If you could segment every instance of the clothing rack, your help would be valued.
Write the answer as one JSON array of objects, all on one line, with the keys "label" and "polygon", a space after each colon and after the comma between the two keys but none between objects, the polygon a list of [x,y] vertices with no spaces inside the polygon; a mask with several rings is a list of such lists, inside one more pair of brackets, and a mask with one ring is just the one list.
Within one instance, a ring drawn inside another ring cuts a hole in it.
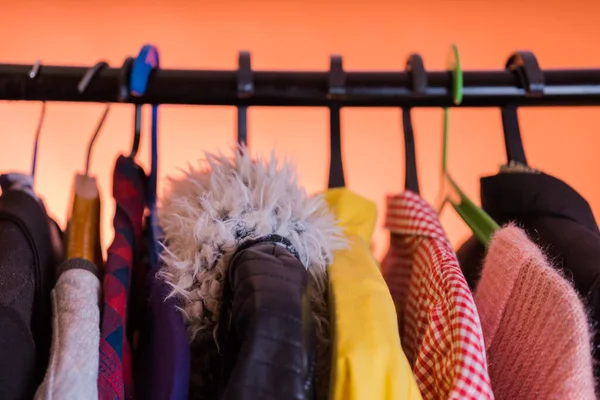
[{"label": "clothing rack", "polygon": [[[122,68],[103,68],[96,73],[85,92],[81,94],[77,86],[90,67],[41,65],[33,79],[30,75],[31,65],[0,64],[0,100],[64,101],[73,102],[122,102],[140,104],[175,104],[241,106],[302,106],[385,107],[441,107],[456,106],[452,101],[452,73],[448,71],[426,71],[421,58],[416,53],[410,57],[405,71],[387,72],[353,72],[343,70],[341,56],[332,56],[330,71],[253,71],[250,66],[250,53],[241,52],[238,70],[192,70],[160,69],[152,72],[145,94],[138,97],[124,95],[120,90],[124,76]],[[541,70],[531,52],[516,52],[509,60],[505,69],[486,71],[463,71],[464,89],[461,107],[501,107],[506,105],[523,106],[600,106],[600,69],[563,69]]]}]

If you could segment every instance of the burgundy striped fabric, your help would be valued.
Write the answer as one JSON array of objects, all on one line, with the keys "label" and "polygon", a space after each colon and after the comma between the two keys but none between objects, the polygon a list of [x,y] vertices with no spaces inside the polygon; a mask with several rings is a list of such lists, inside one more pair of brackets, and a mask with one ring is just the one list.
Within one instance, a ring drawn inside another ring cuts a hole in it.
[{"label": "burgundy striped fabric", "polygon": [[119,156],[115,166],[113,180],[113,194],[116,204],[114,220],[115,238],[108,251],[103,280],[103,291],[104,301],[101,324],[100,357],[98,380],[99,400],[134,399],[131,345],[127,336],[127,322],[130,306],[129,302],[134,268],[140,268],[141,256],[143,243],[142,228],[146,199],[146,178],[141,168],[129,157]]}]

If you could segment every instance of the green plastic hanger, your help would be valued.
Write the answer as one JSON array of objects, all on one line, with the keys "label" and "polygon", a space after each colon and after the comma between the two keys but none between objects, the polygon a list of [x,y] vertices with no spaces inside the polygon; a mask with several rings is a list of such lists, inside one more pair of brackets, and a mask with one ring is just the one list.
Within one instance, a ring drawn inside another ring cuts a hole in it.
[{"label": "green plastic hanger", "polygon": [[[486,245],[490,242],[492,234],[500,227],[486,212],[469,199],[467,195],[462,191],[451,177],[447,169],[448,151],[449,121],[449,109],[445,106],[444,111],[443,134],[442,177],[442,185],[443,200],[440,209],[440,213],[446,203],[449,202],[479,240]],[[462,102],[463,94],[463,77],[458,49],[456,45],[452,45],[449,68],[452,72],[453,80],[453,102],[458,105]]]}]

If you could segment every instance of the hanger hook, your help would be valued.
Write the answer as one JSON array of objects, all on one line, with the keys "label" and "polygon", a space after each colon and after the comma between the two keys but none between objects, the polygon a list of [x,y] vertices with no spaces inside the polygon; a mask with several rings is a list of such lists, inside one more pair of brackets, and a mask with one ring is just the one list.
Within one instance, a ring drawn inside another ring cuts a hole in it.
[{"label": "hanger hook", "polygon": [[130,97],[129,90],[130,78],[131,72],[135,58],[131,57],[127,57],[122,65],[120,70],[119,81],[119,87],[118,98],[119,102],[124,102],[128,101]]},{"label": "hanger hook", "polygon": [[[516,74],[520,87],[524,89],[527,97],[536,97],[543,96],[544,92],[544,75],[534,54],[529,51],[517,51],[510,56],[506,63],[506,69]],[[508,163],[518,163],[527,166],[528,164],[523,145],[518,119],[517,106],[514,104],[506,104],[501,109],[501,114],[505,145]]]},{"label": "hanger hook", "polygon": [[[128,94],[135,97],[143,96],[146,92],[147,87],[150,80],[150,76],[154,70],[158,69],[159,57],[156,47],[152,45],[144,45],[141,49],[137,57],[134,59],[129,77],[129,87]],[[130,157],[134,158],[138,151],[141,134],[142,112],[143,104],[136,104],[134,115],[134,141]],[[154,131],[157,115],[157,110],[156,105],[153,105],[152,117],[153,121],[152,127]],[[153,155],[152,159],[155,160],[153,147]]]},{"label": "hanger hook", "polygon": [[330,58],[329,85],[328,98],[333,100],[329,107],[330,111],[330,163],[328,188],[334,188],[345,187],[345,180],[343,168],[343,161],[341,151],[341,121],[340,114],[341,106],[334,100],[343,98],[347,92],[345,87],[346,81],[345,70],[344,72],[342,57],[338,55],[332,55]]},{"label": "hanger hook", "polygon": [[506,64],[506,68],[516,73],[519,79],[521,86],[525,90],[528,97],[539,97],[544,95],[545,81],[543,72],[540,68],[537,60],[534,54],[529,51],[517,51],[510,56]]},{"label": "hanger hook", "polygon": [[[125,102],[129,101],[131,97],[130,88],[131,75],[135,59],[132,57],[127,57],[122,65],[119,80],[119,87],[118,100],[121,102]],[[138,151],[140,142],[141,130],[141,106],[136,105],[134,113],[134,134],[132,148],[129,157],[134,158]]]},{"label": "hanger hook", "polygon": [[[449,197],[446,196],[446,185],[449,183],[454,186],[453,182],[449,175],[447,170],[448,150],[449,124],[449,107],[443,107],[443,131],[442,154],[442,177],[440,184],[437,203],[439,204],[438,209],[440,213]],[[451,89],[452,103],[458,105],[462,102],[463,94],[463,75],[461,66],[459,50],[456,44],[453,44],[449,53],[448,66],[448,71],[452,74]]]},{"label": "hanger hook", "polygon": [[[42,128],[45,117],[46,111],[46,102],[42,99],[42,106],[40,116],[38,122],[34,139],[34,144],[31,174],[32,179],[34,179],[36,170],[38,149],[39,141]],[[39,59],[34,65],[28,74],[30,79],[34,79],[39,76],[41,68],[41,62]]]},{"label": "hanger hook", "polygon": [[[91,162],[91,157],[94,144],[110,110],[110,103],[106,103],[105,109],[101,117],[89,142],[86,157],[85,168],[84,172],[86,177],[88,176]],[[90,83],[97,74],[103,69],[109,67],[108,63],[104,61],[99,61],[94,66],[87,70],[78,85],[78,91],[81,95],[86,91]]]},{"label": "hanger hook", "polygon": [[417,94],[422,95],[426,94],[427,89],[428,85],[428,80],[427,73],[425,69],[424,64],[422,57],[419,54],[415,53],[409,56],[406,62],[405,70],[409,77],[411,81],[411,85],[413,92]]},{"label": "hanger hook", "polygon": [[[452,75],[452,85],[451,92],[453,104],[457,105],[461,104],[463,97],[463,74],[461,66],[459,51],[457,45],[453,44],[449,55],[448,68]],[[449,131],[449,108],[445,106],[444,111],[443,147],[443,156],[442,163],[443,171],[446,172],[447,168],[448,139]]]},{"label": "hanger hook", "polygon": [[[152,73],[159,68],[159,56],[157,48],[152,45],[144,45],[141,49],[137,57],[133,60],[129,77],[128,95],[138,97],[145,95]],[[158,149],[157,151],[158,141],[157,135],[158,123],[158,105],[153,103],[152,107],[151,148],[151,178],[150,186],[154,186],[153,191],[155,196],[156,185],[155,178],[157,167]],[[136,104],[135,109],[134,142],[130,157],[133,158],[137,153],[139,146],[141,131],[142,108],[143,104]]]},{"label": "hanger hook", "polygon": [[[420,194],[419,186],[416,162],[416,156],[414,136],[410,107],[402,107],[402,121],[404,137],[405,157],[405,188],[415,193]],[[416,53],[410,55],[406,62],[405,70],[411,82],[411,87],[414,93],[421,95],[426,93],[428,84],[427,75],[422,57]]]},{"label": "hanger hook", "polygon": [[[251,67],[250,53],[245,51],[241,51],[238,56],[237,89],[237,94],[239,99],[250,98],[254,93],[253,73]],[[238,145],[247,145],[247,112],[248,106],[244,105],[240,105],[238,108],[238,133],[237,135]]]}]

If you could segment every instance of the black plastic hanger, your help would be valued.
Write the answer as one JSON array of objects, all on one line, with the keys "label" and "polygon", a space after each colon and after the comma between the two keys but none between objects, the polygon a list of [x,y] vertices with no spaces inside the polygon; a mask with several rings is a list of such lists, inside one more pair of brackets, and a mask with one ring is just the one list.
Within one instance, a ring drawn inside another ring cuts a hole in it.
[{"label": "black plastic hanger", "polygon": [[[506,68],[515,73],[518,77],[522,88],[526,90],[526,95],[532,97],[543,96],[544,92],[544,77],[534,54],[528,51],[517,51],[510,56],[506,64]],[[528,165],[522,141],[518,118],[517,107],[513,104],[507,104],[501,110],[502,121],[507,158],[509,163],[516,162],[526,166]]]},{"label": "black plastic hanger", "polygon": [[[124,62],[121,68],[119,83],[119,100],[123,102],[128,100],[130,97],[130,78],[135,58],[129,56]],[[131,152],[129,157],[133,158],[136,156],[139,149],[141,133],[142,106],[136,104],[134,114],[134,134]]]},{"label": "black plastic hanger", "polygon": [[[416,160],[416,154],[414,136],[410,107],[402,107],[402,121],[404,137],[405,157],[405,189],[410,190],[418,194],[420,193],[418,179]],[[411,81],[411,86],[413,91],[418,94],[425,94],[427,87],[427,75],[422,58],[419,54],[411,54],[407,60],[405,69]]]},{"label": "black plastic hanger", "polygon": [[119,81],[119,90],[118,99],[120,102],[124,102],[128,100],[130,96],[129,89],[130,78],[131,72],[135,58],[131,57],[127,57],[122,65],[120,72]]},{"label": "black plastic hanger", "polygon": [[[345,183],[341,147],[341,123],[340,114],[341,106],[337,103],[333,102],[330,106],[330,163],[328,188],[334,188],[345,187]],[[330,57],[329,84],[329,90],[328,97],[334,100],[345,94],[345,74],[343,69],[341,56],[334,55]]]},{"label": "black plastic hanger", "polygon": [[[238,59],[238,87],[237,85],[238,98],[246,98],[251,97],[254,93],[253,73],[251,67],[250,52],[240,52]],[[238,115],[237,140],[239,145],[243,144],[247,145],[247,111],[248,107],[245,105],[241,105],[237,107]]]}]

